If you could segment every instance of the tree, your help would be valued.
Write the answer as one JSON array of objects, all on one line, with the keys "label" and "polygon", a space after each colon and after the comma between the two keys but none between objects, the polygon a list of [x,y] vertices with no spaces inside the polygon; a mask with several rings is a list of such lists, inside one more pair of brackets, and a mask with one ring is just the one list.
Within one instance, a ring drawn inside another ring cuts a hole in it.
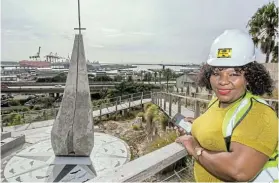
[{"label": "tree", "polygon": [[97,76],[92,80],[95,81],[102,81],[100,82],[105,81],[112,81],[114,80],[110,77],[106,75],[102,75],[104,76]]},{"label": "tree", "polygon": [[145,73],[144,77],[144,81],[148,81],[149,84],[152,78],[152,74],[150,72],[146,72],[148,73]]},{"label": "tree", "polygon": [[168,83],[171,78],[173,74],[171,73],[173,73],[171,69],[169,68],[163,70],[163,74],[167,81],[167,93],[168,91]]},{"label": "tree", "polygon": [[133,82],[133,79],[131,75],[129,75],[127,81],[129,82]]},{"label": "tree", "polygon": [[158,74],[156,70],[154,73],[155,84],[156,84],[157,76],[157,75]]},{"label": "tree", "polygon": [[52,78],[52,82],[66,82],[67,76],[67,74],[65,73],[59,73],[59,74],[55,76]]},{"label": "tree", "polygon": [[[251,18],[248,22],[247,27],[249,27],[249,32],[253,38],[253,40],[256,46],[260,48],[263,53],[266,54],[266,61],[264,62],[268,63],[270,59],[270,54],[277,56],[276,55],[276,51],[279,52],[275,48],[277,44],[277,49],[278,47],[277,41],[278,33],[278,9],[275,4],[274,2],[269,2],[269,3],[258,9],[257,11]],[[278,63],[278,58],[274,58],[273,61],[277,61]]]},{"label": "tree", "polygon": [[115,88],[118,92],[120,95],[121,96],[124,94],[125,90],[127,87],[126,83],[127,84],[126,82],[122,82],[118,84],[115,86]]},{"label": "tree", "polygon": [[120,82],[123,81],[123,77],[120,75],[118,75],[114,77],[114,81]]},{"label": "tree", "polygon": [[161,85],[161,82],[162,70],[159,70],[159,82]]},{"label": "tree", "polygon": [[271,62],[274,63],[278,63],[278,42],[277,42],[272,52],[272,58]]},{"label": "tree", "polygon": [[141,80],[143,83],[143,76],[145,75],[145,71],[143,70],[140,71],[141,75]]}]

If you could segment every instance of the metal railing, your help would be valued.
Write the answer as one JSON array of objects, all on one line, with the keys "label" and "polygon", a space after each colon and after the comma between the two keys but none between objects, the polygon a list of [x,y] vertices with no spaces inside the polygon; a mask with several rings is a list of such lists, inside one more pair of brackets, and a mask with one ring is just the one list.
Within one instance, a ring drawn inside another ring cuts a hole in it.
[{"label": "metal railing", "polygon": [[[128,109],[135,106],[141,105],[147,102],[152,101],[150,100],[144,100],[147,99],[151,99],[151,92],[138,92],[140,93],[135,93],[112,98],[97,100],[96,100],[91,103],[96,103],[96,105],[92,105],[93,118],[94,117],[100,117],[100,116],[116,112],[120,110]],[[19,112],[7,114],[1,114],[1,128],[5,127],[6,126],[23,125],[30,124],[34,122],[43,122],[41,123],[48,121],[49,126],[50,125],[49,120],[53,120],[55,119],[58,112],[59,108],[52,108],[50,109],[36,110],[32,110],[24,112]]]}]

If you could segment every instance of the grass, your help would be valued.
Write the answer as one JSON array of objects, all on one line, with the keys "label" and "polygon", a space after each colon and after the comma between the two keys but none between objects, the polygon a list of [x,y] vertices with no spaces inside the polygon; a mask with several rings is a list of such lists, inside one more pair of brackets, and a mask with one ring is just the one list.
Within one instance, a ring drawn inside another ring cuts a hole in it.
[{"label": "grass", "polygon": [[163,136],[160,137],[158,136],[150,143],[149,144],[146,148],[145,150],[145,154],[147,154],[158,149],[163,147],[174,142],[177,137],[178,137],[176,132],[174,131],[170,132],[166,132]]}]

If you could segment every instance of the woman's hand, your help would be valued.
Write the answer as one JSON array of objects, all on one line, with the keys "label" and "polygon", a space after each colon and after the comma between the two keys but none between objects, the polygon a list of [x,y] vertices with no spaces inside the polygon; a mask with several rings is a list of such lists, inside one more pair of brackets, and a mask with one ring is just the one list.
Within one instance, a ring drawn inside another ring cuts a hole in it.
[{"label": "woman's hand", "polygon": [[176,142],[181,143],[186,149],[189,155],[191,155],[195,157],[196,156],[195,149],[195,148],[200,147],[200,144],[198,142],[193,136],[189,135],[183,135],[185,136],[178,137],[176,140]]},{"label": "woman's hand", "polygon": [[187,121],[191,123],[194,123],[192,122],[196,119],[192,117],[185,117],[185,119],[184,117],[185,121]]},{"label": "woman's hand", "polygon": [[[186,131],[182,128],[176,127],[174,128],[178,130],[178,134],[183,135],[187,134],[186,133]],[[190,122],[192,124],[195,119],[196,118],[190,117],[185,117],[184,120]]]}]

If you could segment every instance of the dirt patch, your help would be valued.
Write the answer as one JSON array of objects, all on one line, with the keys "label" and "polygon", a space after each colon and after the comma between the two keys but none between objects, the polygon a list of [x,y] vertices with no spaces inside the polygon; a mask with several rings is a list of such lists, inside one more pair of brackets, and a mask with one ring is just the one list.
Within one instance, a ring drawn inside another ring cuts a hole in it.
[{"label": "dirt patch", "polygon": [[100,130],[104,132],[105,133],[112,135],[119,138],[123,140],[129,145],[132,155],[131,160],[135,159],[138,157],[142,156],[147,142],[145,128],[145,124],[143,123],[141,128],[137,130],[134,130],[132,125],[135,119],[131,119],[133,120],[115,121],[112,120],[100,122],[99,126]]}]

